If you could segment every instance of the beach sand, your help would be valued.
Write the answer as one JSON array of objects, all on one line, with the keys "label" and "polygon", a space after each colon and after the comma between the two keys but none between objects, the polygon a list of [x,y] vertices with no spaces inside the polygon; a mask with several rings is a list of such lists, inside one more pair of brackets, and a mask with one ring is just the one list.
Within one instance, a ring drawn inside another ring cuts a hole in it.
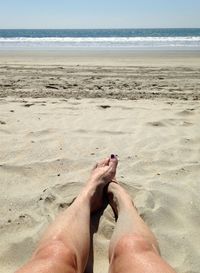
[{"label": "beach sand", "polygon": [[[117,177],[119,182],[131,195],[140,214],[158,238],[162,255],[179,273],[199,273],[200,263],[200,197],[200,125],[200,54],[196,52],[140,53],[73,53],[12,52],[0,52],[0,181],[1,185],[0,208],[1,215],[0,224],[0,272],[12,273],[28,259],[35,248],[42,233],[58,212],[66,208],[79,193],[87,179],[92,166],[99,160],[113,153],[118,154],[119,162]],[[108,246],[115,224],[112,209],[108,206],[101,217],[98,229],[94,236],[94,273],[103,273],[108,271]]]}]

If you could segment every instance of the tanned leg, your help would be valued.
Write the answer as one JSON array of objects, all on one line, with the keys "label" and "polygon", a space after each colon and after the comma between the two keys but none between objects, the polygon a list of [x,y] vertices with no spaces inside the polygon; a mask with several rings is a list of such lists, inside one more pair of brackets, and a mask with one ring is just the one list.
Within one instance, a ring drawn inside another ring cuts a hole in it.
[{"label": "tanned leg", "polygon": [[109,184],[108,189],[109,202],[112,207],[117,218],[117,222],[116,227],[112,236],[109,249],[109,256],[110,264],[109,273],[176,273],[161,257],[159,253],[159,249],[158,244],[155,237],[148,227],[139,215],[130,197],[120,185],[113,182]]},{"label": "tanned leg", "polygon": [[113,156],[102,161],[95,166],[87,183],[83,190],[70,207],[58,216],[53,223],[49,226],[40,242],[38,247],[31,259],[23,268],[17,271],[17,273],[67,273],[84,272],[88,258],[90,246],[90,221],[91,213],[100,208],[102,204],[103,192],[104,188],[114,177],[116,172],[117,162],[117,158]]}]

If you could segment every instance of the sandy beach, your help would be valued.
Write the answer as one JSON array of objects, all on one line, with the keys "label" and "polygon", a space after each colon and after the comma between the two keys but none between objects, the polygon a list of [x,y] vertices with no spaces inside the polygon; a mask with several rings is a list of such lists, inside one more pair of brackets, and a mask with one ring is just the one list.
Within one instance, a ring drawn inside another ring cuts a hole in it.
[{"label": "sandy beach", "polygon": [[[66,208],[79,193],[87,179],[92,166],[99,160],[113,153],[118,154],[119,162],[117,177],[119,182],[131,195],[140,214],[158,238],[162,255],[178,273],[200,273],[200,267],[200,197],[200,125],[200,52],[193,51],[177,52],[173,51],[167,52],[83,52],[0,51],[0,181],[1,185],[0,206],[1,217],[0,222],[0,271],[4,273],[12,273],[30,257],[42,233],[58,212]],[[115,223],[112,209],[108,206],[101,218],[98,230],[94,236],[94,273],[103,273],[108,271],[108,247]]]}]

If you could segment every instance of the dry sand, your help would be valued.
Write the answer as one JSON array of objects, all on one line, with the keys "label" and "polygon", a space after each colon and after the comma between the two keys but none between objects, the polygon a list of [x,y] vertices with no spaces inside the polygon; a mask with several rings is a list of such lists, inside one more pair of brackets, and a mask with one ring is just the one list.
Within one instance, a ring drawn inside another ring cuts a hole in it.
[{"label": "dry sand", "polygon": [[[200,55],[180,55],[146,56],[129,56],[111,57],[109,65],[102,65],[102,59],[97,56],[84,63],[87,59],[66,58],[59,66],[58,60],[50,54],[43,59],[33,57],[29,51],[30,59],[23,53],[9,56],[0,54],[0,167],[0,181],[1,185],[0,208],[1,215],[0,224],[0,271],[4,273],[12,273],[30,257],[44,229],[60,210],[68,206],[78,194],[86,181],[90,170],[96,161],[112,153],[119,155],[118,180],[130,193],[141,215],[154,232],[158,239],[163,257],[180,273],[200,273],[200,187],[199,183],[200,171]],[[95,253],[94,273],[105,273],[108,269],[108,260],[107,256],[109,241],[115,225],[112,210],[108,207],[101,218],[98,230],[94,237]],[[169,62],[161,64],[164,57]],[[38,57],[42,53],[35,53]]]}]

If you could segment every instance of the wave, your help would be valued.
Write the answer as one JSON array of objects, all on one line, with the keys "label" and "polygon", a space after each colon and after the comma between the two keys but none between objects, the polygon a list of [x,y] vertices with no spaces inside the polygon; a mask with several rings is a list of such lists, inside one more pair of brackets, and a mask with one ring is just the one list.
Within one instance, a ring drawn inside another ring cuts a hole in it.
[{"label": "wave", "polygon": [[200,47],[200,36],[192,36],[190,37],[20,37],[6,38],[0,37],[0,47],[13,46],[13,47],[18,46],[22,47],[33,46],[38,46],[43,47],[41,46],[49,47],[54,46],[58,47],[62,46],[67,47],[167,47]]},{"label": "wave", "polygon": [[193,36],[195,37],[94,37],[44,37],[23,37],[5,38],[1,38],[0,36],[0,42],[141,42],[146,42],[144,41],[151,42],[163,42],[172,41],[170,42],[177,41],[181,42],[194,41],[199,41],[200,43],[200,35],[199,37]]}]

